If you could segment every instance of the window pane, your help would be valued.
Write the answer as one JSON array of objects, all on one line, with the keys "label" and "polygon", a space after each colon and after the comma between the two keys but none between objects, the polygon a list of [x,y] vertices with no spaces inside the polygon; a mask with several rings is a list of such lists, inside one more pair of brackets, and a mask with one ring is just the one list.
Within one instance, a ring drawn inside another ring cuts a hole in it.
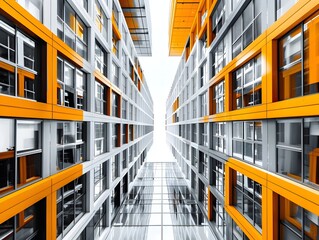
[{"label": "window pane", "polygon": [[297,180],[301,180],[301,171],[302,167],[301,156],[301,152],[298,152],[289,150],[281,149],[277,149],[277,162],[278,172],[282,174],[286,175]]},{"label": "window pane", "polygon": [[41,148],[41,123],[38,121],[18,121],[17,124],[18,125],[17,130],[17,151],[24,151],[37,149]]}]

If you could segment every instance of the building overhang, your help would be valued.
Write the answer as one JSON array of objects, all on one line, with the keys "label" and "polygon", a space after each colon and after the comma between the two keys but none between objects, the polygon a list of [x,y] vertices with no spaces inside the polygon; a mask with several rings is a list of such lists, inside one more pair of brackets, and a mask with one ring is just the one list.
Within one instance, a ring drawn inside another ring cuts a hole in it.
[{"label": "building overhang", "polygon": [[152,38],[151,40],[152,34],[150,16],[150,11],[149,4],[148,0],[119,0],[128,27],[134,44],[138,55],[141,56],[152,56]]},{"label": "building overhang", "polygon": [[200,1],[198,0],[171,0],[171,7],[169,33],[169,56],[180,56],[184,49],[187,40],[189,36]]}]

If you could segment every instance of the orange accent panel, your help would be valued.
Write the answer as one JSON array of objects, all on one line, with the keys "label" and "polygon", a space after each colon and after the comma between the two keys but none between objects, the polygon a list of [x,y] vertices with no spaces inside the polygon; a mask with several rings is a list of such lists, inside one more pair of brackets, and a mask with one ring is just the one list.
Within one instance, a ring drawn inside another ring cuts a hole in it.
[{"label": "orange accent panel", "polygon": [[7,196],[0,198],[0,224],[19,213],[50,194],[51,190],[51,183],[50,179],[43,179],[43,180],[21,189],[21,190],[14,192]]},{"label": "orange accent panel", "polygon": [[68,183],[81,176],[83,171],[83,166],[82,164],[78,164],[74,166],[73,167],[63,170],[56,174],[51,177],[52,181],[52,192],[57,190],[59,189]]},{"label": "orange accent panel", "polygon": [[69,59],[75,64],[81,68],[83,68],[83,58],[71,48],[59,38],[55,35],[53,35],[53,47],[56,49],[63,55],[67,58]]},{"label": "orange accent panel", "polygon": [[83,110],[75,109],[62,106],[54,105],[53,108],[53,119],[60,120],[70,120],[79,121],[83,121]]}]

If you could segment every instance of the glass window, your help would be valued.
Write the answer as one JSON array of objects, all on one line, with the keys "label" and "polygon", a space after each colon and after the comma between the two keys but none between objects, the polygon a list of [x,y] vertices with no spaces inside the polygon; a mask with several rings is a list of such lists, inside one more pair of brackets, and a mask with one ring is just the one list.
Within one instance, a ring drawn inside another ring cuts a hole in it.
[{"label": "glass window", "polygon": [[233,188],[233,192],[234,196],[233,201],[234,206],[254,225],[259,232],[262,232],[262,185],[255,181],[247,177],[239,172],[237,172],[237,178],[236,184]]},{"label": "glass window", "polygon": [[99,155],[106,152],[107,150],[107,123],[95,123],[95,141],[94,139],[95,145],[95,156]]},{"label": "glass window", "polygon": [[317,93],[319,92],[319,85],[318,81],[309,78],[310,71],[311,71],[309,62],[311,62],[309,50],[309,38],[311,31],[317,32],[314,24],[311,28],[311,22],[319,16],[315,14],[292,30],[278,42],[279,62],[279,75],[278,80],[279,96],[279,100],[284,100],[300,96]]},{"label": "glass window", "polygon": [[57,195],[57,237],[58,239],[61,235],[62,239],[70,230],[73,225],[83,216],[85,212],[86,200],[85,183],[86,179],[85,175],[81,176],[81,177],[74,180],[58,190],[56,195]]},{"label": "glass window", "polygon": [[276,18],[278,19],[294,5],[297,1],[298,0],[276,0]]},{"label": "glass window", "polygon": [[245,107],[261,104],[262,98],[261,62],[261,55],[259,55],[253,59],[237,70],[233,74],[233,109],[239,109]]},{"label": "glass window", "polygon": [[113,61],[112,65],[113,81],[114,84],[118,87],[119,87],[119,68]]},{"label": "glass window", "polygon": [[255,165],[262,166],[262,122],[258,121],[254,122],[233,122],[233,156],[239,159],[242,159]]},{"label": "glass window", "polygon": [[97,200],[100,195],[106,190],[107,186],[107,177],[108,173],[107,168],[107,163],[108,163],[107,161],[103,163],[98,165],[94,168],[94,199]]},{"label": "glass window", "polygon": [[225,94],[225,82],[223,79],[221,82],[213,86],[214,95],[213,104],[213,114],[215,114],[219,113],[224,112]]},{"label": "glass window", "polygon": [[106,41],[108,41],[107,34],[107,21],[108,21],[104,12],[101,6],[97,0],[95,0],[95,24],[97,28],[102,34]]},{"label": "glass window", "polygon": [[18,3],[24,7],[28,12],[36,18],[41,22],[42,22],[43,4],[42,0],[18,0]]},{"label": "glass window", "polygon": [[120,141],[119,143],[120,135],[120,124],[112,124],[112,148],[115,148],[120,146]]},{"label": "glass window", "polygon": [[83,161],[85,161],[86,155],[86,124],[82,122],[58,122],[57,125],[57,170],[61,170],[68,167]]},{"label": "glass window", "polygon": [[292,239],[296,240],[303,239],[316,239],[318,235],[319,230],[319,226],[318,221],[319,217],[315,214],[305,209],[291,201],[281,196],[280,195],[279,202],[279,208],[281,209],[280,214],[279,225],[280,229],[279,230],[281,239]]},{"label": "glass window", "polygon": [[224,122],[215,122],[217,123],[212,123],[213,125],[212,144],[212,149],[216,151],[218,151],[222,153],[226,153],[226,135],[225,131],[226,123]]},{"label": "glass window", "polygon": [[[10,95],[17,96],[43,102],[46,102],[45,94],[41,91],[44,83],[41,78],[43,71],[41,67],[42,63],[38,53],[43,50],[40,42],[32,39],[28,36],[20,31],[16,30],[5,22],[0,20],[0,87],[0,93]],[[17,86],[22,87],[22,89],[18,89]]]},{"label": "glass window", "polygon": [[233,59],[255,39],[261,34],[262,30],[261,8],[256,5],[262,4],[257,0],[251,0],[243,12],[238,18],[232,28],[232,46],[233,48],[232,53]]},{"label": "glass window", "polygon": [[83,72],[76,68],[72,65],[59,57],[57,60],[58,61],[57,68],[57,103],[64,106],[81,109],[86,110],[86,76]]},{"label": "glass window", "polygon": [[207,82],[208,80],[208,78],[206,66],[206,62],[199,68],[200,74],[200,87],[204,86]]},{"label": "glass window", "polygon": [[127,119],[127,101],[122,98],[122,117],[123,119]]},{"label": "glass window", "polygon": [[199,96],[200,97],[201,109],[201,117],[208,115],[207,113],[208,109],[207,98],[207,90],[205,93]]},{"label": "glass window", "polygon": [[112,97],[113,95],[112,106],[112,116],[116,117],[120,117],[120,96],[114,92],[113,91]]},{"label": "glass window", "polygon": [[223,25],[225,21],[225,10],[226,6],[225,4],[225,0],[220,0],[217,4],[214,10],[213,11],[212,22],[213,28],[213,32],[215,35],[216,36],[219,32]]},{"label": "glass window", "polygon": [[66,43],[70,47],[74,50],[81,56],[86,59],[87,57],[87,43],[88,45],[87,36],[87,28],[79,17],[67,1],[63,0],[59,0],[57,4],[58,11],[57,22],[57,33],[58,37]]},{"label": "glass window", "polygon": [[98,113],[102,114],[106,114],[106,103],[107,105],[106,98],[106,86],[97,81],[95,81],[95,112]]},{"label": "glass window", "polygon": [[106,52],[100,44],[96,41],[95,44],[95,69],[96,69],[102,73],[103,75],[107,77],[107,54]]}]

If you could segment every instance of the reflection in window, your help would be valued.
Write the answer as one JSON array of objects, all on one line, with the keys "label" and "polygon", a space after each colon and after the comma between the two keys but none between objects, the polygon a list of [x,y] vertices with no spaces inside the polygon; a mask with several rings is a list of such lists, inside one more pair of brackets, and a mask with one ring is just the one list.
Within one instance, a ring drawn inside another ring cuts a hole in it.
[{"label": "reflection in window", "polygon": [[112,116],[116,117],[120,117],[120,97],[117,93],[113,92],[112,95],[113,99],[112,100]]},{"label": "reflection in window", "polygon": [[105,14],[101,6],[98,1],[99,0],[95,0],[95,24],[98,29],[102,34],[106,41],[108,40],[107,37],[107,19]]},{"label": "reflection in window", "polygon": [[213,220],[216,224],[216,228],[224,239],[226,239],[226,213],[224,208],[220,202],[216,199],[213,203]]},{"label": "reflection in window", "polygon": [[59,189],[58,189],[56,193],[57,197],[56,202],[57,200],[57,238],[61,236],[63,238],[83,215],[85,212],[86,200],[85,183],[86,179],[85,175],[78,178]]},{"label": "reflection in window", "polygon": [[225,0],[220,0],[217,4],[214,10],[213,11],[212,22],[213,28],[213,32],[215,35],[215,36],[217,35],[224,24],[225,20],[225,10],[226,6],[225,4]]},{"label": "reflection in window", "polygon": [[276,19],[278,19],[294,5],[297,1],[298,0],[276,0]]},{"label": "reflection in window", "polygon": [[70,47],[74,50],[81,56],[86,59],[87,57],[87,46],[88,42],[87,35],[87,28],[79,17],[67,1],[63,0],[57,0],[57,14],[58,12],[57,21],[57,33],[58,37],[66,43]]},{"label": "reflection in window", "polygon": [[262,122],[259,122],[233,122],[233,156],[239,159],[242,159],[246,161],[259,166],[263,166],[262,157]]},{"label": "reflection in window", "polygon": [[94,141],[95,145],[95,156],[99,155],[106,152],[107,150],[107,123],[95,123],[95,137]]},{"label": "reflection in window", "polygon": [[302,175],[301,171],[302,167],[302,145],[301,147],[302,122],[297,119],[295,120],[285,120],[277,121],[276,133],[277,135],[277,171],[280,173],[288,176],[298,180],[301,180]]},{"label": "reflection in window", "polygon": [[211,157],[213,169],[213,185],[223,196],[224,194],[224,188],[225,176],[224,163],[221,162],[216,159],[212,158]]},{"label": "reflection in window", "polygon": [[224,112],[225,102],[225,81],[223,80],[217,84],[213,86],[214,95],[213,104],[213,114],[215,114],[219,113]]},{"label": "reflection in window", "polygon": [[296,240],[307,239],[318,239],[319,226],[318,222],[319,216],[309,211],[281,196],[280,196],[279,200],[280,218],[280,230],[279,228],[280,234],[280,239],[292,239]]},{"label": "reflection in window", "polygon": [[261,4],[259,0],[251,0],[250,2],[234,24],[232,28],[232,53],[233,59],[254,40],[260,35],[262,31]]},{"label": "reflection in window", "polygon": [[108,161],[98,165],[94,168],[94,199],[97,200],[100,195],[105,191],[108,186],[107,185],[108,168],[107,167]]},{"label": "reflection in window", "polygon": [[57,170],[61,170],[83,161],[85,161],[86,152],[86,147],[85,143],[86,137],[85,132],[86,134],[86,127],[85,123],[81,122],[58,122],[57,125]]},{"label": "reflection in window", "polygon": [[318,188],[319,182],[318,158],[319,154],[319,138],[318,140],[319,132],[319,118],[306,118],[303,119],[278,120],[276,125],[277,139],[276,137],[277,159],[277,172],[285,175],[291,178],[305,183],[313,187]]},{"label": "reflection in window", "polygon": [[103,75],[107,77],[107,54],[106,52],[100,44],[96,41],[95,44],[95,69],[96,69],[102,73]]},{"label": "reflection in window", "polygon": [[45,58],[45,53],[43,56],[39,56],[39,52],[43,50],[40,41],[36,41],[20,31],[15,30],[15,26],[10,26],[0,19],[0,94],[4,94],[26,98],[38,101],[46,102],[45,93],[41,93],[43,82],[44,81],[40,81],[42,71],[41,67],[43,58]]},{"label": "reflection in window", "polygon": [[239,109],[245,107],[261,104],[262,100],[262,82],[261,78],[262,74],[261,67],[261,56],[259,55],[247,63],[242,67],[237,70],[233,73],[233,109]]},{"label": "reflection in window", "polygon": [[24,7],[27,11],[41,22],[42,22],[43,8],[43,0],[17,0],[18,3]]},{"label": "reflection in window", "polygon": [[212,123],[213,125],[212,143],[212,147],[211,148],[216,151],[218,151],[222,153],[226,153],[226,135],[225,131],[226,123],[224,122],[215,122],[217,123]]},{"label": "reflection in window", "polygon": [[98,113],[102,114],[106,114],[106,108],[107,110],[106,101],[106,86],[103,84],[97,81],[95,81],[95,112]]},{"label": "reflection in window", "polygon": [[58,80],[57,89],[57,103],[64,106],[81,109],[86,109],[86,76],[81,70],[77,69],[69,63],[58,57],[57,74]]},{"label": "reflection in window", "polygon": [[237,179],[236,184],[233,188],[233,204],[237,209],[239,211],[253,224],[260,233],[262,230],[262,186],[258,183],[247,177],[239,172],[237,172]]},{"label": "reflection in window", "polygon": [[8,220],[0,224],[0,238],[5,240],[20,239],[46,239],[46,215],[42,213],[45,212],[45,200],[42,200],[24,210]]},{"label": "reflection in window", "polygon": [[303,23],[294,29],[281,39],[280,39],[278,44],[279,60],[279,100],[283,100],[296,97],[315,93],[319,93],[319,85],[317,79],[310,79],[309,76],[310,69],[309,66],[309,55],[310,57],[309,48],[309,40],[310,30],[317,32],[315,25],[310,29],[312,20],[316,19],[317,15],[311,17]]}]

